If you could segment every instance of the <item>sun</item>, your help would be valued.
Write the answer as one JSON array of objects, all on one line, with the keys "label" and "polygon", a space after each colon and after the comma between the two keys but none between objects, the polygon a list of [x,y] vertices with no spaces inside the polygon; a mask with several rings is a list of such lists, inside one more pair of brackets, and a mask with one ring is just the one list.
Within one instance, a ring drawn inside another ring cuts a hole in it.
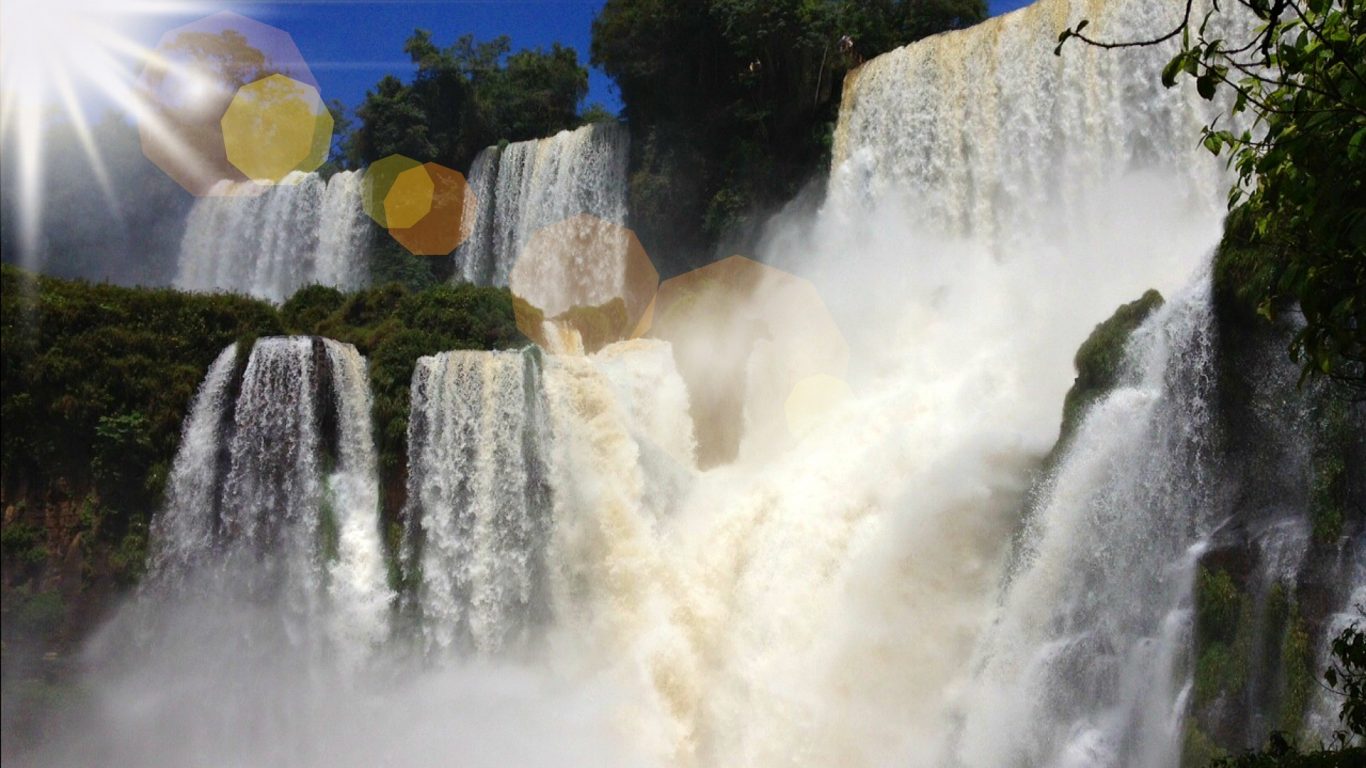
[{"label": "sun", "polygon": [[202,2],[151,2],[143,0],[0,0],[0,143],[7,155],[13,154],[17,174],[20,244],[30,251],[37,240],[41,216],[44,154],[43,137],[54,115],[67,120],[74,129],[90,165],[93,178],[112,201],[113,192],[105,165],[91,136],[86,111],[93,106],[115,107],[137,120],[147,111],[136,84],[139,71],[155,54],[130,35],[149,17],[194,14]]}]

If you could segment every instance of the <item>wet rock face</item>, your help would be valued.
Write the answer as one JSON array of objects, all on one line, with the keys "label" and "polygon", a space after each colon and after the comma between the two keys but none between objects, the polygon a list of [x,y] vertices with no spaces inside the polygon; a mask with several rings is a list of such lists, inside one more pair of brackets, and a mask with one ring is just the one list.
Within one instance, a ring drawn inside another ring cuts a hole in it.
[{"label": "wet rock face", "polygon": [[1220,435],[1218,465],[1223,476],[1220,517],[1226,521],[1201,559],[1193,604],[1196,626],[1192,651],[1195,678],[1188,743],[1204,743],[1229,752],[1261,746],[1271,731],[1301,732],[1316,691],[1332,619],[1351,599],[1355,550],[1361,546],[1366,469],[1366,422],[1361,405],[1348,402],[1343,393],[1321,382],[1299,383],[1300,368],[1284,353],[1294,329],[1288,321],[1272,325],[1241,310],[1232,296],[1225,295],[1218,306],[1218,407]]}]

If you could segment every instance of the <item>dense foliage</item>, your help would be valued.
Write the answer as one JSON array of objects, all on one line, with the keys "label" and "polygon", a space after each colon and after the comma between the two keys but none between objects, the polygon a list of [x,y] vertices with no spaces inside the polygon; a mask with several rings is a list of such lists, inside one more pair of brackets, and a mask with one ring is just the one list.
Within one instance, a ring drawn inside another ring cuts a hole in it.
[{"label": "dense foliage", "polygon": [[410,379],[418,357],[449,350],[506,348],[527,343],[514,323],[511,294],[505,289],[485,288],[465,284],[439,285],[417,292],[393,283],[346,295],[332,287],[314,286],[302,289],[282,305],[280,311],[284,325],[290,332],[323,336],[352,344],[368,359],[375,412],[375,428],[380,450],[381,468],[390,486],[404,471]]},{"label": "dense foliage", "polygon": [[345,142],[346,161],[357,167],[396,153],[465,170],[479,150],[502,141],[520,141],[548,135],[580,124],[579,107],[588,90],[587,74],[574,50],[555,43],[549,50],[537,49],[512,53],[507,36],[482,43],[467,35],[445,48],[438,47],[427,30],[417,30],[407,41],[404,49],[418,68],[411,84],[391,75],[382,79],[357,109],[358,126]]},{"label": "dense foliage", "polygon": [[241,338],[283,331],[278,316],[270,304],[236,296],[196,296],[169,290],[132,289],[41,277],[35,279],[6,266],[0,291],[0,383],[3,389],[0,411],[5,427],[0,438],[0,463],[6,500],[59,496],[83,509],[75,527],[89,531],[86,545],[104,544],[128,550],[127,562],[113,574],[117,578],[136,578],[149,514],[159,499],[180,434],[182,418],[207,366],[226,345]]},{"label": "dense foliage", "polygon": [[630,198],[633,224],[654,257],[672,265],[711,256],[706,249],[724,235],[755,226],[764,210],[787,200],[827,162],[844,74],[865,59],[936,32],[967,26],[986,17],[986,3],[975,0],[608,0],[593,26],[592,61],[613,77],[619,87],[634,141]]},{"label": "dense foliage", "polygon": [[[1222,8],[1216,4],[1202,17],[1195,16],[1189,0],[1181,23],[1165,35],[1147,41],[1101,42],[1084,34],[1085,22],[1063,32],[1059,46],[1074,37],[1105,48],[1150,45],[1180,36],[1182,46],[1161,75],[1169,88],[1182,76],[1193,77],[1200,95],[1211,100],[1222,90],[1230,96],[1230,113],[1205,128],[1204,144],[1212,153],[1225,155],[1239,177],[1229,196],[1240,241],[1238,270],[1251,280],[1245,294],[1268,318],[1293,304],[1305,320],[1290,348],[1308,375],[1327,375],[1366,389],[1366,10],[1358,0],[1236,0]],[[1228,14],[1250,14],[1256,22],[1249,36],[1228,38]]]}]

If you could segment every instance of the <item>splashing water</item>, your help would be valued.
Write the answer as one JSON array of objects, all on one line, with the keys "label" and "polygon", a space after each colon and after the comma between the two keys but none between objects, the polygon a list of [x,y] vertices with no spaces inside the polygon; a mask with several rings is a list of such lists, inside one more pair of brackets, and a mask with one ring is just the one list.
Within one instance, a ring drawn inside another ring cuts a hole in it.
[{"label": "splashing water", "polygon": [[369,416],[371,405],[365,363],[352,346],[324,339],[294,337],[257,340],[237,381],[238,347],[232,344],[213,363],[192,407],[169,483],[167,508],[158,516],[152,537],[153,555],[148,589],[154,599],[163,591],[223,587],[229,594],[280,600],[283,612],[328,616],[333,641],[357,653],[384,638],[390,598],[379,537],[377,469]]}]

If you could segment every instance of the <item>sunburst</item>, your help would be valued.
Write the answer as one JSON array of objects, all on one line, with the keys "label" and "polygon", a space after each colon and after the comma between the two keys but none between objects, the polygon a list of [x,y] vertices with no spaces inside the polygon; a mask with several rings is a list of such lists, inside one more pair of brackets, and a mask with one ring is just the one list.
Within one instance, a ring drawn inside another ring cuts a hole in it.
[{"label": "sunburst", "polygon": [[112,202],[113,190],[107,169],[93,138],[85,110],[92,104],[112,105],[147,129],[158,131],[158,119],[141,94],[137,78],[142,67],[156,59],[156,53],[133,38],[138,26],[150,18],[193,15],[203,11],[204,2],[155,0],[1,0],[0,5],[0,144],[15,163],[21,248],[30,252],[36,243],[41,223],[44,175],[44,137],[54,116],[67,119],[80,143],[95,181]]}]

